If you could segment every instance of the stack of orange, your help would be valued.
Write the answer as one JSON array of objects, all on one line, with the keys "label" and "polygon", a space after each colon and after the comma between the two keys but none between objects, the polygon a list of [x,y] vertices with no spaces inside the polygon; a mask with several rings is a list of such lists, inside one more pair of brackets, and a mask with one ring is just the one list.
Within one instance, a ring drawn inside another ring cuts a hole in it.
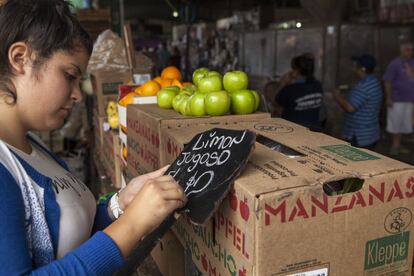
[{"label": "stack of orange", "polygon": [[135,92],[141,96],[153,96],[157,94],[157,93],[161,88],[161,87],[158,82],[157,82],[153,80],[149,80],[136,89]]},{"label": "stack of orange", "polygon": [[192,84],[190,83],[181,83],[182,77],[181,73],[179,69],[173,66],[169,66],[164,68],[160,76],[158,76],[153,79],[146,82],[140,86],[135,89],[135,91],[128,94],[119,101],[120,105],[125,106],[132,103],[134,96],[155,96],[159,90],[165,87],[172,86],[177,86],[182,89],[185,85]]},{"label": "stack of orange", "polygon": [[182,76],[180,70],[174,66],[169,66],[164,68],[160,76],[158,76],[153,79],[148,81],[138,88],[135,92],[143,96],[151,96],[156,95],[158,91],[162,88],[170,86],[177,86],[181,88],[183,87],[183,83],[181,82]]}]

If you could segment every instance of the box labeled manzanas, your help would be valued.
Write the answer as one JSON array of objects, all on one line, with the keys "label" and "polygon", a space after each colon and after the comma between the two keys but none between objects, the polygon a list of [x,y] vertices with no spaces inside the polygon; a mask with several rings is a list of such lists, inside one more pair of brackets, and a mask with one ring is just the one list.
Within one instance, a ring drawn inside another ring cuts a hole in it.
[{"label": "box labeled manzanas", "polygon": [[[226,125],[225,128],[254,130],[257,135],[255,150],[241,176],[235,180],[234,188],[218,209],[213,219],[205,225],[192,225],[183,217],[174,225],[173,230],[185,247],[191,250],[194,263],[205,275],[345,275],[410,275],[413,256],[414,167],[367,150],[352,147],[345,142],[323,134],[312,132],[305,128],[281,119],[267,119],[256,122],[243,122],[236,125]],[[206,125],[162,130],[164,164],[172,162],[187,142],[198,133],[213,127]]]}]

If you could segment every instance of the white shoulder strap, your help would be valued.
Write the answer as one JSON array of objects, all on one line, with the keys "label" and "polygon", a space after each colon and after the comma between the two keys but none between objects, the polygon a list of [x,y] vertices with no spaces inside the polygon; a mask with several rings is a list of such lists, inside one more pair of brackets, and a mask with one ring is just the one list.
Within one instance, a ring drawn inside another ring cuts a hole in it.
[{"label": "white shoulder strap", "polygon": [[0,162],[2,163],[15,179],[16,183],[22,183],[25,181],[30,181],[30,179],[23,167],[17,158],[11,151],[4,142],[0,140]]},{"label": "white shoulder strap", "polygon": [[27,173],[18,159],[11,151],[4,142],[0,140],[0,161],[11,174],[14,178],[21,191],[25,210],[25,220],[30,223],[26,226],[26,237],[28,242],[29,252],[35,264],[40,267],[53,261],[54,257],[54,253],[50,234],[45,215],[44,198],[43,188],[35,189],[34,186],[38,184],[34,182]]}]

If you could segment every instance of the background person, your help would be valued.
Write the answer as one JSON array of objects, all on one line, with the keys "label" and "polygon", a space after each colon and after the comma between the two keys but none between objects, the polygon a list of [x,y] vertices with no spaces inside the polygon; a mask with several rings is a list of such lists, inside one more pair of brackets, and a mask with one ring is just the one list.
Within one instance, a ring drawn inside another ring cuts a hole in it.
[{"label": "background person", "polygon": [[292,59],[291,66],[292,70],[287,74],[284,86],[277,94],[275,98],[276,104],[282,107],[282,112],[281,117],[285,119],[302,125],[316,131],[322,131],[322,124],[320,120],[320,111],[323,98],[323,90],[320,82],[314,78],[314,59],[309,57],[306,55],[301,55]]},{"label": "background person", "polygon": [[391,134],[392,142],[390,154],[396,155],[401,151],[401,153],[407,153],[407,150],[401,150],[401,140],[403,134],[410,134],[413,132],[412,121],[414,94],[414,59],[412,58],[413,52],[413,46],[411,42],[407,42],[400,45],[400,56],[392,60],[388,66],[383,77],[387,107],[387,123],[386,130]]},{"label": "background person", "polygon": [[373,74],[376,64],[376,60],[371,55],[363,55],[358,57],[353,57],[353,71],[358,80],[356,84],[351,90],[348,96],[344,97],[338,88],[334,92],[334,97],[341,108],[345,111],[344,122],[342,133],[342,137],[354,146],[366,148],[373,151],[380,137],[379,115],[382,102],[383,94],[380,82]]}]

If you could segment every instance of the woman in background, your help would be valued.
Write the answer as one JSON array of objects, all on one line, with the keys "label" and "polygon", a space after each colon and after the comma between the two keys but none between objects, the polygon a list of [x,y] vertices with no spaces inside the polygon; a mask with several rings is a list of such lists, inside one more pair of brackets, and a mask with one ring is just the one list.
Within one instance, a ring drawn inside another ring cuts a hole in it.
[{"label": "woman in background", "polygon": [[323,92],[321,84],[314,76],[314,59],[305,54],[293,58],[291,62],[291,70],[284,79],[286,83],[276,96],[275,101],[282,109],[281,117],[285,119],[304,126],[316,131],[322,131],[322,124],[320,118],[320,113],[323,97]]}]

